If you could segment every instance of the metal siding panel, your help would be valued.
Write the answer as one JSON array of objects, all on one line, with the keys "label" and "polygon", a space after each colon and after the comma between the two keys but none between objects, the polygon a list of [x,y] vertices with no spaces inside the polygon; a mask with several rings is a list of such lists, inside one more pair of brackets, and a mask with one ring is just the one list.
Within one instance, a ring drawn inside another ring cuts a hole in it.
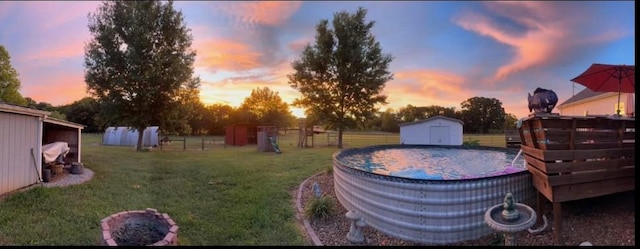
[{"label": "metal siding panel", "polygon": [[2,113],[0,120],[2,128],[0,133],[2,140],[0,144],[0,151],[2,151],[2,158],[0,166],[0,174],[2,174],[0,185],[0,194],[10,192],[36,183],[36,169],[33,165],[31,154],[31,148],[39,152],[39,146],[37,125],[39,121],[38,117],[14,114]]},{"label": "metal siding panel", "polygon": [[[531,176],[527,171],[492,177],[451,181],[439,180],[422,180],[379,175],[353,168],[354,165],[345,164],[341,161],[346,153],[342,152],[333,156],[333,162],[335,190],[338,200],[346,209],[355,211],[362,215],[368,226],[381,232],[399,238],[421,243],[434,244],[448,244],[477,238],[493,233],[484,221],[483,216],[487,209],[502,201],[507,190],[511,191],[520,203],[531,205],[535,199],[535,189],[531,183]],[[349,150],[349,154],[354,153],[371,153],[371,147]]]},{"label": "metal siding panel", "polygon": [[[78,148],[77,157],[78,163],[82,163],[81,158],[82,151],[81,148],[82,143],[81,136],[81,129],[78,129],[77,132],[78,143],[77,144]],[[156,145],[158,145],[158,141],[157,134],[156,132]]]},{"label": "metal siding panel", "polygon": [[8,113],[0,112],[0,195],[8,191],[9,169],[8,164],[9,166],[9,154],[8,150],[9,146],[9,141],[8,137],[10,133],[9,132],[9,126],[10,122]]},{"label": "metal siding panel", "polygon": [[[34,163],[34,158],[42,155],[36,153],[39,149],[37,148],[41,147],[41,141],[37,138],[39,138],[39,125],[40,121],[38,117],[33,117],[25,120],[25,128],[24,137],[17,137],[22,140],[24,144],[24,159],[26,163],[22,168],[24,180],[20,187],[28,186],[37,183],[38,177],[38,173],[37,169],[39,165]],[[33,148],[33,157],[31,151]]]}]

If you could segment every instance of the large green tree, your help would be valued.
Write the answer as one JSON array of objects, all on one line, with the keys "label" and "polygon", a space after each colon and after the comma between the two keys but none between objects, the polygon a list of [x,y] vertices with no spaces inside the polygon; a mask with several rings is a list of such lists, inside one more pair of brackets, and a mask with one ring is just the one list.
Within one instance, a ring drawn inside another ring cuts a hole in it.
[{"label": "large green tree", "polygon": [[206,115],[203,116],[204,123],[209,135],[224,135],[225,133],[224,127],[233,123],[233,117],[236,112],[232,106],[225,104],[218,103],[206,106]]},{"label": "large green tree", "polygon": [[66,115],[68,121],[74,122],[85,126],[83,132],[91,133],[103,131],[105,127],[100,126],[98,116],[99,111],[100,107],[97,101],[90,97],[85,97],[81,99],[76,101],[70,104],[60,107],[61,111]]},{"label": "large green tree", "polygon": [[493,98],[479,97],[472,97],[461,103],[461,118],[464,123],[465,132],[474,133],[489,133],[490,130],[498,130],[503,131],[505,119],[505,112],[501,102],[497,99]]},{"label": "large green tree", "polygon": [[419,107],[408,104],[406,107],[402,107],[398,109],[397,114],[399,118],[400,121],[404,123],[417,121],[420,120],[427,118],[428,116],[426,112],[426,107]]},{"label": "large green tree", "polygon": [[259,87],[252,90],[250,95],[245,99],[238,109],[239,112],[243,112],[249,115],[245,115],[251,118],[244,122],[256,123],[262,125],[273,125],[279,127],[289,127],[294,123],[295,119],[291,112],[287,103],[283,101],[279,95],[279,93],[271,90],[267,87]]},{"label": "large green tree", "polygon": [[294,106],[303,107],[309,112],[315,113],[332,127],[338,129],[338,148],[342,148],[342,133],[345,128],[354,127],[358,122],[362,123],[375,114],[377,104],[386,104],[386,96],[381,94],[386,82],[393,78],[393,74],[387,71],[393,56],[387,54],[383,54],[379,43],[371,32],[374,22],[365,22],[366,10],[361,6],[353,15],[345,11],[334,13],[331,30],[328,20],[321,20],[316,27],[315,43],[307,45],[302,52],[301,57],[293,62],[292,67],[296,71],[288,76],[290,86],[299,91],[302,96],[294,101]]},{"label": "large green tree", "polygon": [[57,107],[52,105],[52,104],[45,102],[37,102],[31,98],[29,97],[25,97],[24,99],[26,104],[23,105],[34,109],[36,109],[50,112],[52,113],[48,116],[50,117],[59,119],[64,120],[66,120],[66,116],[65,112],[62,107]]},{"label": "large green tree", "polygon": [[199,78],[193,78],[193,65],[196,53],[191,47],[192,41],[191,30],[186,26],[182,13],[174,9],[172,1],[105,1],[95,12],[89,14],[89,28],[92,38],[85,48],[85,79],[89,92],[101,105],[101,117],[110,125],[128,125],[140,131],[136,149],[141,150],[143,130],[150,125],[158,125],[163,132],[170,132],[181,129],[184,122],[176,122],[190,119],[182,106],[191,97],[185,97],[185,94],[198,94]]},{"label": "large green tree", "polygon": [[507,129],[513,129],[517,128],[516,125],[516,121],[517,123],[518,119],[515,115],[515,114],[508,113],[505,115],[505,119],[504,128]]},{"label": "large green tree", "polygon": [[19,105],[25,105],[28,103],[26,101],[18,91],[21,85],[21,84],[18,78],[18,73],[12,65],[11,66],[10,56],[8,52],[4,46],[0,45],[0,102],[4,102]]},{"label": "large green tree", "polygon": [[396,113],[395,114],[393,109],[387,109],[386,111],[380,114],[381,124],[380,130],[382,131],[389,132],[399,132],[400,127],[399,126],[400,122],[399,121],[398,115]]}]

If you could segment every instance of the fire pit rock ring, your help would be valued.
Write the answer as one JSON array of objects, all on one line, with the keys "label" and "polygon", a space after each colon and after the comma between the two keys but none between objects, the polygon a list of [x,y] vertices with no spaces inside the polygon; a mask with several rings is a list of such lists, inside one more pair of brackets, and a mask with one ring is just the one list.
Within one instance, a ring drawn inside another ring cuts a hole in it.
[{"label": "fire pit rock ring", "polygon": [[158,246],[164,246],[177,245],[178,241],[178,227],[174,221],[165,213],[159,213],[156,209],[148,208],[144,210],[125,211],[113,214],[101,220],[102,236],[102,241],[103,245],[112,246],[143,246],[147,245]]}]

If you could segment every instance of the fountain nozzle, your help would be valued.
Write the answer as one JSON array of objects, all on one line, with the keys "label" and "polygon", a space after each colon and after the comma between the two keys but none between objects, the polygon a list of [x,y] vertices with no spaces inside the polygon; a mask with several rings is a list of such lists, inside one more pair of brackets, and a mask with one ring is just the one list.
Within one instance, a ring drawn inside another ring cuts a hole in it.
[{"label": "fountain nozzle", "polygon": [[512,193],[511,194],[510,192],[506,194],[504,199],[503,210],[501,214],[502,218],[506,221],[513,221],[518,219],[520,215],[518,211],[515,207],[515,202],[514,204]]}]

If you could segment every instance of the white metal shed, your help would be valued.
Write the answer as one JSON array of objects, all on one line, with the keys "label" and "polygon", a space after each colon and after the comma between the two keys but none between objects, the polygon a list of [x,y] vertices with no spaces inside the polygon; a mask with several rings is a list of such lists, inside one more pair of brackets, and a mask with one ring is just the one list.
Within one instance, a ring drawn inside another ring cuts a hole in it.
[{"label": "white metal shed", "polygon": [[463,145],[463,122],[460,120],[440,115],[422,120],[400,124],[400,144],[419,145]]},{"label": "white metal shed", "polygon": [[[130,146],[136,146],[137,144],[139,132],[134,128],[130,127],[121,126],[119,127],[107,127],[103,136],[102,144],[105,145]],[[143,132],[143,146],[151,146],[155,147],[159,145],[159,126],[148,126]]]},{"label": "white metal shed", "polygon": [[0,103],[0,195],[35,184],[42,178],[42,145],[58,141],[67,142],[71,151],[67,154],[67,159],[73,162],[80,162],[81,142],[80,136],[83,125],[48,117],[50,112],[4,103]]}]

